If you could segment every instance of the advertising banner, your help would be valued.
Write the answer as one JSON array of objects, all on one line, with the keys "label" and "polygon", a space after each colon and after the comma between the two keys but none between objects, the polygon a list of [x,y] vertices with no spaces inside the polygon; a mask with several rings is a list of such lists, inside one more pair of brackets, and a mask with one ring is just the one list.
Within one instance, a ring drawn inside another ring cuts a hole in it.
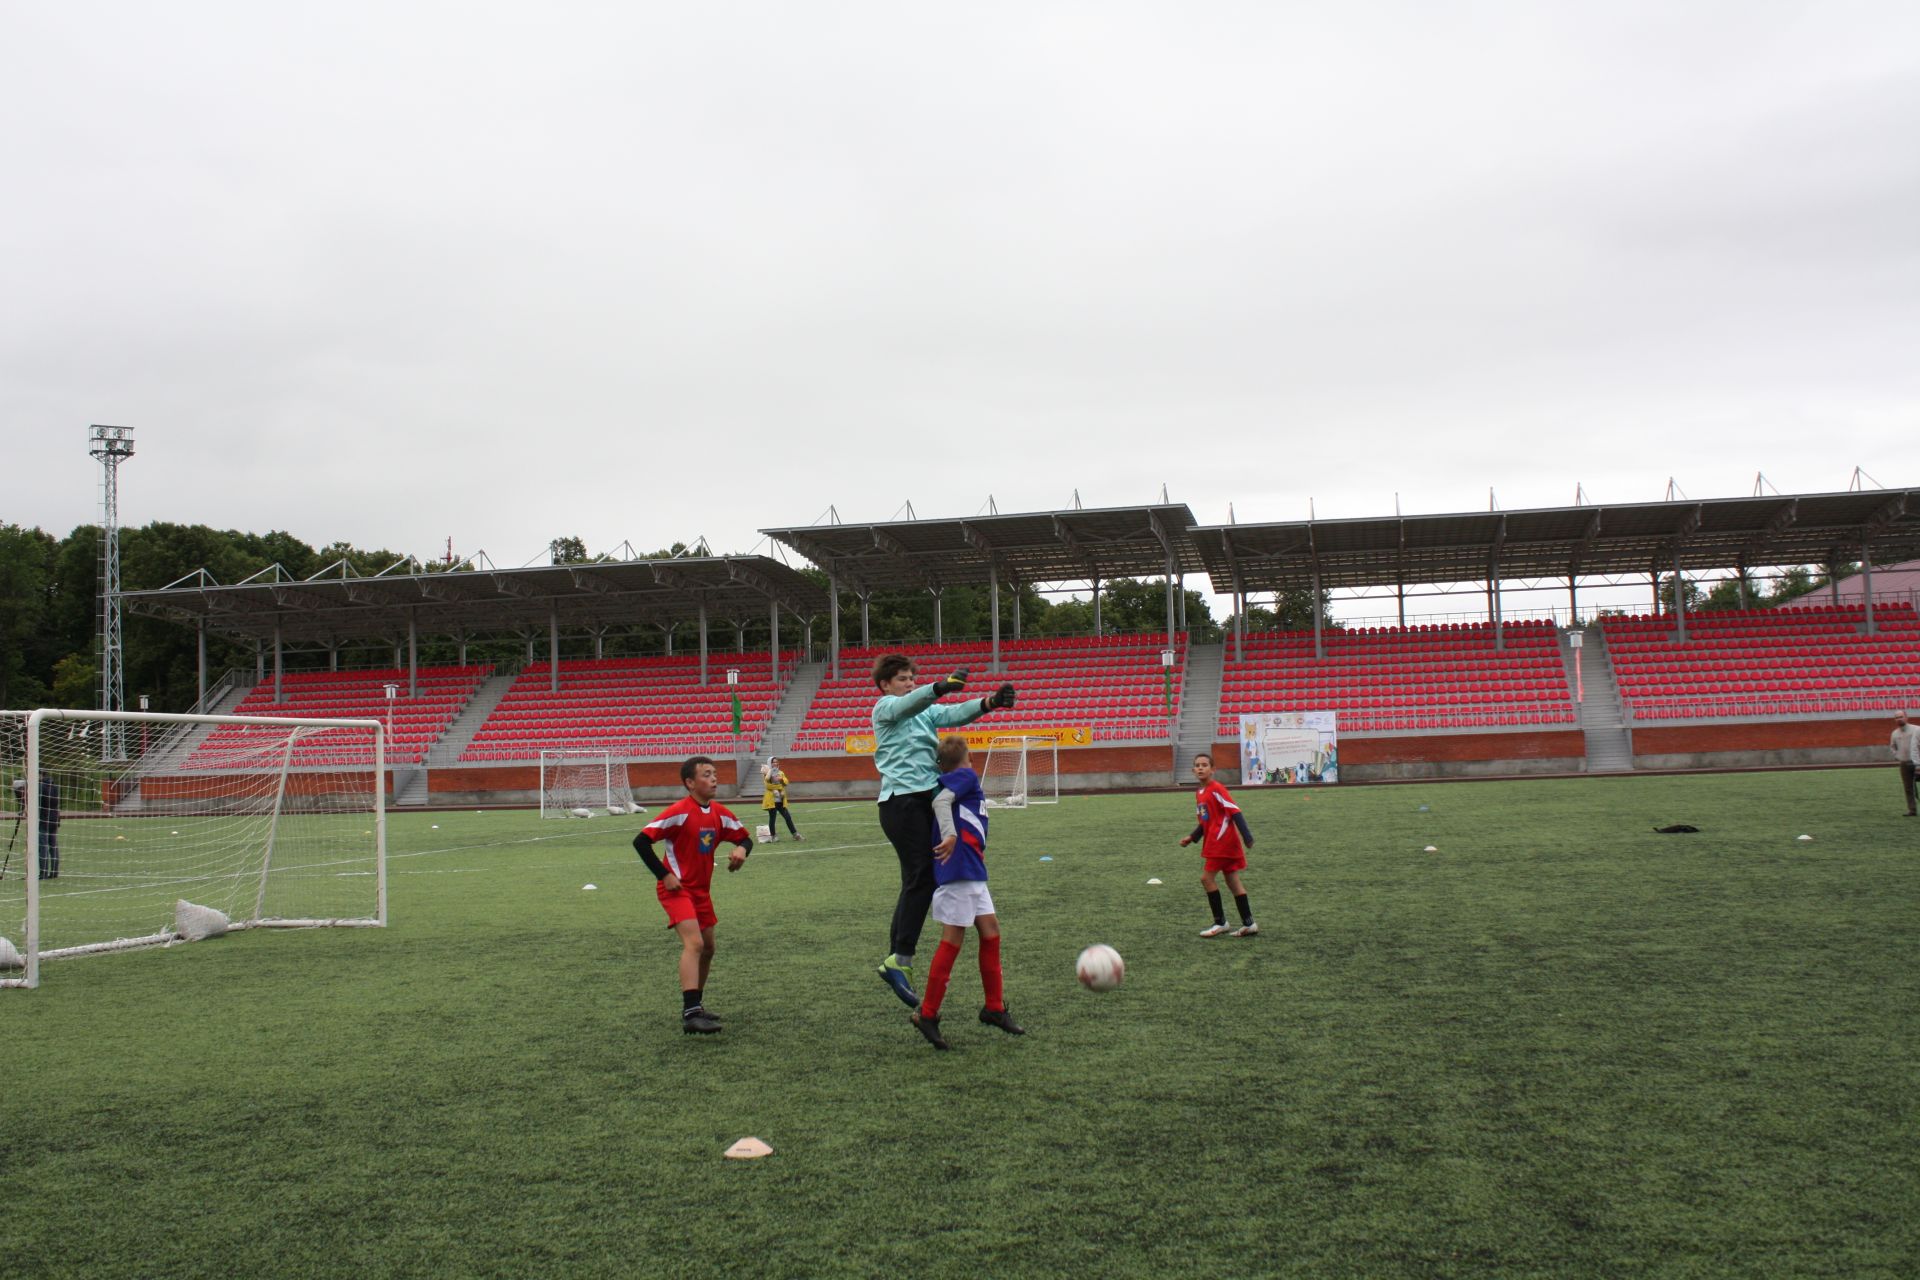
[{"label": "advertising banner", "polygon": [[1317,785],[1338,783],[1337,717],[1334,711],[1246,713],[1241,716],[1241,785]]}]

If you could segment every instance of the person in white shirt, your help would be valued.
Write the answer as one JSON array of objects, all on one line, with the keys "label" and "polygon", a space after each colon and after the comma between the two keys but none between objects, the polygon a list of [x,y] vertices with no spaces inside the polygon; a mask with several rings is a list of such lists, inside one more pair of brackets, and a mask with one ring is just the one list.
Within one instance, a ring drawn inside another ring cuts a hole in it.
[{"label": "person in white shirt", "polygon": [[1920,727],[1910,723],[1906,711],[1896,713],[1896,723],[1890,738],[1890,750],[1898,762],[1906,805],[1906,816],[1916,816],[1916,766],[1920,764]]}]

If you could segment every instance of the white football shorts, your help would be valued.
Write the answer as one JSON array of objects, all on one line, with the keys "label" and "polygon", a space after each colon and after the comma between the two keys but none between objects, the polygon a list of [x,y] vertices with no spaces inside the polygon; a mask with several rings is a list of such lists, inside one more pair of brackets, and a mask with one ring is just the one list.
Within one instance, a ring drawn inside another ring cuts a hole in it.
[{"label": "white football shorts", "polygon": [[972,927],[977,917],[997,914],[986,881],[957,881],[936,887],[931,906],[931,916],[941,924],[962,927]]}]

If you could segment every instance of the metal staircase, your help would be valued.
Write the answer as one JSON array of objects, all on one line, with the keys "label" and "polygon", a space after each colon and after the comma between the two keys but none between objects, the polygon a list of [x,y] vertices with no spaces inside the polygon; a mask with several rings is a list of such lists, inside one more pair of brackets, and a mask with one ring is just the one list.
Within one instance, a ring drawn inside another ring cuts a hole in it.
[{"label": "metal staircase", "polygon": [[[1576,704],[1585,740],[1587,773],[1593,774],[1631,772],[1633,768],[1631,741],[1625,722],[1622,704],[1601,627],[1587,626],[1578,680],[1584,685],[1584,698]],[[1576,685],[1576,673],[1569,632],[1562,632],[1561,643],[1570,688]]]}]

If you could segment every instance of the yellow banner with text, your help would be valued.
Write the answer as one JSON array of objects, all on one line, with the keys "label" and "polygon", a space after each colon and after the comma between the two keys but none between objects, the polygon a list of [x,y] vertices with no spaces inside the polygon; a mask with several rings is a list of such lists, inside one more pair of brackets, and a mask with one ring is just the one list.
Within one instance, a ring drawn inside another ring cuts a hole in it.
[{"label": "yellow banner with text", "polygon": [[[1090,726],[1021,726],[1016,729],[966,729],[958,732],[973,750],[986,750],[997,740],[1020,738],[1050,740],[1060,747],[1085,747],[1094,741],[1094,733]],[[847,734],[843,750],[848,754],[873,754],[876,750],[875,738],[871,733]]]}]

